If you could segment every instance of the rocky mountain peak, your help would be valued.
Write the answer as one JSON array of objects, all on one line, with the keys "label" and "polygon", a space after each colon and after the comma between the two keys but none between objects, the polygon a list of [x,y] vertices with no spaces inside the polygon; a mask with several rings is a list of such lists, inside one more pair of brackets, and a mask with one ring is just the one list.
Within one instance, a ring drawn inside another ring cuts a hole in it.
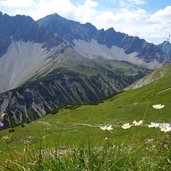
[{"label": "rocky mountain peak", "polygon": [[99,30],[90,23],[81,24],[81,23],[65,19],[57,14],[53,14],[46,17],[35,22],[31,17],[18,15],[12,17],[6,14],[0,13],[0,73],[1,77],[0,84],[0,113],[7,111],[10,115],[15,125],[22,122],[29,122],[38,118],[54,110],[58,110],[62,106],[69,105],[93,103],[103,100],[124,88],[125,86],[129,85],[149,72],[148,68],[157,68],[169,60],[168,56],[161,47],[149,43],[144,40],[115,31],[114,28],[104,29]]},{"label": "rocky mountain peak", "polygon": [[[166,63],[171,61],[171,56],[170,52],[166,52],[162,47],[149,43],[143,39],[141,39],[138,37],[130,36],[121,32],[117,32],[114,28],[110,28],[106,30],[103,29],[99,30],[94,26],[90,23],[83,24],[74,21],[68,20],[58,16],[53,18],[54,13],[50,18],[50,20],[48,16],[37,21],[38,24],[55,33],[71,43],[76,47],[77,51],[79,51],[85,55],[92,56],[102,56],[106,58],[111,58],[119,60],[125,60],[132,63],[144,66],[148,68],[154,69]],[[95,50],[92,49],[97,49]]]},{"label": "rocky mountain peak", "polygon": [[171,58],[171,43],[169,41],[165,41],[159,45],[163,51],[163,52],[167,52],[165,53],[170,56],[170,60]]}]

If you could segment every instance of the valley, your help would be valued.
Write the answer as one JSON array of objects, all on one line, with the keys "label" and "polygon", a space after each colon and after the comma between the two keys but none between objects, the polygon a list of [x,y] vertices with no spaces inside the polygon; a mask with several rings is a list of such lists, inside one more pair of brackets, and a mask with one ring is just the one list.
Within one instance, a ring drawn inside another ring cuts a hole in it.
[{"label": "valley", "polygon": [[143,170],[147,171],[166,170],[171,169],[171,146],[170,142],[171,120],[171,44],[168,40],[156,45],[138,37],[119,32],[113,28],[99,29],[89,22],[83,23],[67,19],[55,13],[36,20],[24,15],[11,16],[0,12],[0,126],[0,170],[24,171],[35,170],[72,170],[76,171],[85,170],[116,170],[120,171],[131,170]]},{"label": "valley", "polygon": [[[171,110],[170,105],[171,90],[170,92],[171,79],[170,64],[165,66],[157,72],[160,73],[161,71],[166,74],[161,78],[143,87],[126,91],[118,94],[109,99],[95,105],[67,106],[59,110],[57,113],[49,114],[36,121],[27,124],[23,127],[19,126],[15,128],[15,132],[10,134],[9,138],[0,144],[1,149],[9,153],[5,150],[10,143],[10,150],[22,150],[24,146],[23,142],[29,140],[33,147],[38,147],[41,139],[45,136],[46,138],[46,144],[48,148],[52,148],[55,144],[60,147],[68,147],[78,145],[90,141],[93,145],[100,146],[105,140],[106,134],[99,127],[106,124],[112,125],[113,129],[109,134],[109,140],[114,144],[119,143],[129,144],[135,140],[146,139],[144,140],[151,139],[159,140],[165,134],[156,128],[148,128],[146,125],[150,124],[150,122],[166,123],[170,123],[170,114]],[[131,123],[135,120],[143,120],[143,126],[137,127],[130,127],[129,132],[120,127],[125,123]],[[161,103],[166,106],[160,111],[158,111],[152,108],[152,105]],[[1,131],[1,139],[5,136],[9,136],[8,130]]]}]

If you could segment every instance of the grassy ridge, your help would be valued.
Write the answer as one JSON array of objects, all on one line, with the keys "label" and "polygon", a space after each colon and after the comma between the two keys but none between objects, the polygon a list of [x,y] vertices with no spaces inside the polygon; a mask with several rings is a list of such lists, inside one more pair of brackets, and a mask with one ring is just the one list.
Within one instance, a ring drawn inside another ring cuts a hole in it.
[{"label": "grassy ridge", "polygon": [[[59,110],[57,114],[50,114],[38,120],[26,125],[25,127],[16,127],[14,133],[9,134],[8,130],[1,131],[0,136],[1,140],[0,145],[1,152],[0,155],[0,159],[6,158],[6,151],[22,151],[25,145],[24,144],[25,141],[30,141],[33,147],[38,147],[43,139],[46,139],[46,148],[52,148],[55,146],[60,147],[75,147],[81,144],[83,144],[89,140],[93,146],[101,146],[105,141],[105,137],[108,136],[112,144],[131,144],[136,142],[145,141],[149,139],[154,139],[159,140],[165,137],[165,134],[158,129],[152,128],[151,129],[145,126],[141,127],[134,127],[124,131],[120,126],[125,122],[131,122],[134,120],[143,120],[145,125],[152,121],[157,122],[170,122],[171,116],[171,65],[167,65],[167,70],[169,67],[169,72],[162,78],[148,85],[138,89],[126,91],[115,96],[97,105],[84,105],[74,109],[64,108]],[[113,131],[108,135],[99,128],[100,126],[106,124],[113,124]],[[152,104],[163,103],[166,107],[159,111],[152,108]],[[11,136],[6,140],[2,141],[4,136]]]}]

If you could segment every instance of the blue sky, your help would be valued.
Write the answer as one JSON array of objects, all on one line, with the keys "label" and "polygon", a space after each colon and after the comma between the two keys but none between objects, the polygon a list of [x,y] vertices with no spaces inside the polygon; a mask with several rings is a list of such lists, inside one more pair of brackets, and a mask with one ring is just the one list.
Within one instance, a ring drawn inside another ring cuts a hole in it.
[{"label": "blue sky", "polygon": [[143,8],[144,8],[148,11],[154,12],[164,8],[171,5],[171,1],[169,0],[146,0],[144,5]]},{"label": "blue sky", "polygon": [[95,25],[99,29],[103,28],[106,29],[112,27],[117,31],[123,32],[134,36],[138,36],[145,39],[150,42],[158,44],[167,39],[167,38],[171,33],[171,0],[0,0],[0,11],[1,11],[10,15],[22,14],[31,16],[32,18],[36,20],[45,16],[49,14],[56,13],[68,19],[74,20],[78,21],[82,23],[90,22]]}]

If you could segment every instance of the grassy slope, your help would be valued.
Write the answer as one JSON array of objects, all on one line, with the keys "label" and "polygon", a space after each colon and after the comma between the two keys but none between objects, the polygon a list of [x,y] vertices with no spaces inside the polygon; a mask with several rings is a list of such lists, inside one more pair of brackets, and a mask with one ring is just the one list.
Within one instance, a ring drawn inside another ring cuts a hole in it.
[{"label": "grassy slope", "polygon": [[[23,128],[19,127],[15,128],[15,132],[11,134],[12,138],[11,137],[8,143],[0,142],[0,159],[3,159],[5,157],[4,152],[6,153],[7,149],[11,151],[18,149],[23,149],[25,140],[31,139],[33,147],[39,145],[40,140],[42,136],[46,136],[47,142],[47,146],[53,146],[56,144],[60,146],[68,146],[75,145],[86,142],[88,138],[94,144],[99,145],[103,142],[106,136],[104,132],[100,130],[98,126],[103,124],[107,124],[109,123],[114,125],[112,133],[110,133],[110,138],[113,143],[127,143],[138,138],[138,137],[145,138],[151,138],[157,136],[159,139],[163,133],[159,131],[155,132],[155,129],[150,129],[146,127],[142,127],[132,128],[128,130],[122,130],[120,126],[126,121],[131,122],[135,120],[143,119],[145,123],[149,123],[151,121],[166,122],[170,122],[171,120],[171,65],[167,65],[165,69],[169,69],[168,74],[164,77],[150,84],[139,89],[134,90],[130,90],[126,92],[121,93],[106,101],[97,105],[84,105],[79,107],[75,109],[62,109],[56,114],[50,114],[42,118],[27,125]],[[165,108],[160,111],[157,111],[151,107],[153,104],[157,104],[161,103],[165,105]],[[9,134],[8,130],[0,131],[0,137],[2,137]]]}]

